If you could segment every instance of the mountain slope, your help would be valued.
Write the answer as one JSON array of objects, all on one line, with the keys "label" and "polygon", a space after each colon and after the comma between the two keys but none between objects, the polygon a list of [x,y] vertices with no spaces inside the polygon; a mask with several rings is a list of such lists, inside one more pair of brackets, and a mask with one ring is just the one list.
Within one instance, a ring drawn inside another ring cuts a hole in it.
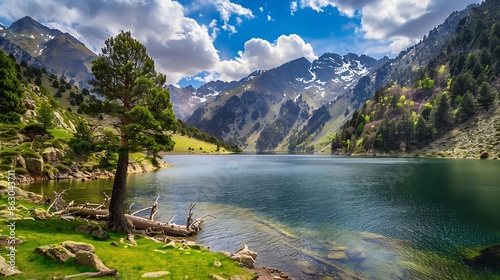
[{"label": "mountain slope", "polygon": [[25,61],[29,65],[33,67],[45,67],[48,72],[68,79],[72,84],[76,84],[81,88],[88,88],[87,82],[92,76],[90,69],[91,66],[90,61],[96,58],[95,54],[87,48],[80,42],[70,35],[55,29],[51,29],[39,23],[30,17],[25,17],[13,23],[7,28],[0,30],[0,48],[4,50],[7,54],[13,54],[18,61]]},{"label": "mountain slope", "polygon": [[[344,93],[353,87],[360,78],[374,70],[380,63],[376,60],[367,56],[360,56],[353,54],[341,55],[327,53],[311,63],[303,57],[284,64],[276,68],[264,71],[257,71],[240,81],[224,84],[220,82],[216,84],[220,90],[222,85],[230,88],[225,91],[205,91],[205,96],[211,95],[216,97],[201,104],[187,120],[188,123],[224,139],[235,143],[243,147],[248,151],[265,151],[288,150],[288,144],[287,140],[296,130],[305,125],[315,110],[323,106],[327,106],[336,120],[345,118],[345,107],[353,104]],[[331,130],[340,125],[340,121],[334,121],[335,125],[327,127]],[[192,93],[194,98],[200,90]]]},{"label": "mountain slope", "polygon": [[93,78],[93,74],[91,72],[91,61],[97,57],[96,55],[87,48],[83,44],[67,33],[58,35],[44,44],[44,48],[41,54],[37,57],[40,61],[46,67],[48,71],[52,70],[59,75],[65,77],[70,80],[70,83],[76,82],[79,86],[84,86],[86,82]]},{"label": "mountain slope", "polygon": [[[352,153],[379,152],[424,154],[428,156],[469,157],[489,156],[500,157],[500,142],[498,137],[500,132],[500,111],[499,106],[500,72],[500,2],[492,0],[487,0],[479,6],[468,7],[466,16],[459,19],[455,17],[455,28],[447,38],[440,38],[442,46],[420,62],[424,67],[420,67],[411,88],[395,83],[390,86],[378,89],[372,100],[366,102],[361,110],[355,112],[352,117],[335,136],[332,142],[332,151]],[[426,56],[419,54],[419,50],[429,50],[423,44],[413,49],[415,55]]]}]

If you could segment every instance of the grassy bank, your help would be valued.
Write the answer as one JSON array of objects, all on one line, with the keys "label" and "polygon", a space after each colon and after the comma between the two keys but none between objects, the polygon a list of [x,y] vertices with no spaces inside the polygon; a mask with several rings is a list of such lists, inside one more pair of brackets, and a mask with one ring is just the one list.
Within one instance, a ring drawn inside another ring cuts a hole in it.
[{"label": "grassy bank", "polygon": [[[32,205],[18,201],[17,212],[23,219],[15,222],[15,236],[25,241],[21,244],[16,245],[16,265],[25,275],[15,276],[14,279],[52,279],[89,271],[96,271],[91,268],[79,266],[71,260],[63,264],[50,260],[33,252],[35,248],[43,245],[54,244],[66,241],[84,242],[93,245],[97,255],[107,267],[118,270],[119,275],[118,279],[140,279],[145,272],[168,271],[168,275],[162,276],[161,279],[212,279],[212,273],[228,279],[235,275],[240,275],[245,279],[251,279],[255,276],[242,269],[238,263],[221,253],[216,253],[203,249],[186,248],[180,245],[174,246],[169,246],[162,243],[157,243],[144,237],[136,236],[137,246],[133,246],[126,241],[122,243],[120,240],[126,240],[126,235],[110,233],[110,239],[106,241],[97,241],[92,239],[87,235],[75,232],[74,227],[88,223],[82,220],[64,221],[55,217],[49,220],[37,220],[25,219],[29,214],[29,210],[18,210],[32,207]],[[7,219],[1,217],[1,235],[8,235]],[[7,203],[7,196],[0,199],[1,207],[5,210]],[[1,255],[5,256],[9,251],[7,247],[2,247]],[[114,241],[118,246],[110,245]],[[220,261],[220,266],[213,264]]]},{"label": "grassy bank", "polygon": [[218,150],[216,145],[214,144],[198,140],[197,139],[184,136],[177,134],[171,135],[176,144],[174,147],[173,153],[182,153],[205,154],[227,154],[231,152],[226,151],[225,148],[221,147]]}]

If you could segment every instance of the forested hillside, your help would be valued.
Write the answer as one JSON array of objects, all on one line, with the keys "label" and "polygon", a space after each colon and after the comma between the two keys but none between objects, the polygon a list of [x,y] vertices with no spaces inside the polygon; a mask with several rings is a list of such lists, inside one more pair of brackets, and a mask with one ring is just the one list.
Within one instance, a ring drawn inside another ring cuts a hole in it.
[{"label": "forested hillside", "polygon": [[[0,49],[0,171],[0,175],[8,170],[15,169],[18,179],[27,182],[36,178],[86,178],[109,177],[116,166],[117,154],[114,147],[118,141],[117,134],[111,119],[96,118],[88,114],[90,104],[102,103],[86,89],[81,90],[64,79],[48,73],[45,68],[30,67],[23,61],[17,63],[13,55],[8,56]],[[213,136],[190,126],[179,120],[175,123],[171,132],[210,143],[223,151],[237,151],[238,148],[221,141]],[[130,172],[140,172],[154,167],[154,157],[147,157],[148,152],[132,154]]]},{"label": "forested hillside", "polygon": [[[479,6],[471,9],[468,16],[460,21],[453,35],[440,50],[435,51],[435,55],[427,63],[426,67],[414,68],[412,74],[416,78],[412,86],[405,86],[397,82],[390,82],[387,86],[377,89],[373,98],[365,103],[361,109],[356,111],[351,119],[343,125],[342,129],[335,134],[331,145],[332,153],[387,153],[391,152],[419,154],[429,152],[433,155],[466,157],[477,156],[482,152],[484,158],[489,154],[497,158],[500,151],[499,142],[500,124],[498,106],[500,82],[498,77],[500,73],[500,2],[489,0]],[[439,153],[439,148],[436,143],[443,145],[443,149],[453,149],[456,153]],[[488,125],[489,129],[481,129]],[[483,138],[476,142],[475,138]],[[434,35],[432,30],[429,36]]]}]

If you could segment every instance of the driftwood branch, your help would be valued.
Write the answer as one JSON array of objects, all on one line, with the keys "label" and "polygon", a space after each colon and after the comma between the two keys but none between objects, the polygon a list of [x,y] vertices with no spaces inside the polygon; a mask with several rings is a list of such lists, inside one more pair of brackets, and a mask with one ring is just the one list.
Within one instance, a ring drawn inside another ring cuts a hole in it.
[{"label": "driftwood branch", "polygon": [[192,218],[193,212],[194,207],[195,209],[196,203],[192,203],[190,206],[190,208],[188,214],[186,226],[189,228],[190,228],[193,222]]},{"label": "driftwood branch", "polygon": [[111,197],[109,196],[104,192],[103,193],[105,197],[105,198],[102,204],[101,204],[94,209],[100,209],[104,207],[105,207],[106,203],[107,204]]},{"label": "driftwood branch", "polygon": [[[131,213],[130,215],[134,216],[140,213],[145,211],[150,210],[150,216],[149,220],[154,221],[154,216],[158,211],[158,201],[160,197],[159,195],[154,202],[152,206],[141,209]],[[130,213],[132,204],[129,209],[130,209]]]},{"label": "driftwood branch", "polygon": [[160,197],[161,196],[157,196],[157,197],[153,204],[151,208],[150,217],[149,219],[152,221],[154,221],[154,215],[157,213],[158,209],[158,201]]},{"label": "driftwood branch", "polygon": [[169,223],[171,223],[174,219],[176,216],[175,214],[168,222]]},{"label": "driftwood branch", "polygon": [[54,198],[52,202],[49,206],[47,210],[47,212],[51,213],[50,212],[50,210],[53,206],[56,210],[56,211],[60,211],[64,209],[66,205],[65,206],[65,202],[63,198],[64,195],[67,195],[66,192],[69,189],[65,189],[60,192],[59,193],[54,191]]},{"label": "driftwood branch", "polygon": [[[206,217],[215,217],[209,214],[195,220],[193,220],[193,210],[196,205],[195,203],[191,204],[189,209],[187,221],[189,223],[185,226],[179,225],[172,223],[173,218],[167,223],[155,221],[154,216],[158,211],[158,203],[159,197],[157,197],[152,206],[136,211],[131,214],[125,214],[126,219],[130,220],[136,230],[144,230],[148,232],[160,232],[166,235],[173,236],[189,236],[195,234],[201,230],[201,225]],[[74,206],[67,209],[68,213],[70,213],[86,217],[103,220],[107,220],[109,216],[109,209],[94,209],[87,207],[76,207]],[[136,214],[147,210],[151,210],[149,218],[150,219],[136,216]]]},{"label": "driftwood branch", "polygon": [[106,276],[117,276],[117,274],[118,274],[116,269],[111,269],[113,270],[109,270],[97,272],[88,272],[77,274],[66,276],[63,278],[64,280],[76,278],[86,276],[86,277],[95,278]]}]

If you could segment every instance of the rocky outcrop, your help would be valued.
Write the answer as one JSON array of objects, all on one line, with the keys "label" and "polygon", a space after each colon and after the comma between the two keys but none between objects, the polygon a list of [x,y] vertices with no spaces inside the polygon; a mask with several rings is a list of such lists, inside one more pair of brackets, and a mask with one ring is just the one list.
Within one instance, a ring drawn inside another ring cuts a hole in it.
[{"label": "rocky outcrop", "polygon": [[128,172],[129,174],[134,173],[142,173],[154,171],[158,169],[159,168],[169,167],[169,164],[163,161],[159,161],[159,167],[154,166],[150,161],[146,160],[141,160],[143,161],[137,162],[133,161],[129,162],[128,169],[127,173]]},{"label": "rocky outcrop", "polygon": [[64,118],[62,117],[58,111],[54,111],[54,116],[59,124],[65,129],[68,130],[75,131],[75,127],[73,123],[71,121],[65,122]]},{"label": "rocky outcrop", "polygon": [[25,158],[26,169],[30,174],[34,174],[39,175],[37,174],[42,174],[44,170],[44,161],[42,157],[38,158],[26,157],[28,158]]},{"label": "rocky outcrop", "polygon": [[242,248],[241,248],[229,257],[232,259],[239,262],[242,265],[249,268],[253,268],[254,267],[255,259],[256,259],[258,254],[248,249],[248,246],[245,244],[243,244]]},{"label": "rocky outcrop", "polygon": [[13,276],[21,274],[24,274],[15,267],[11,267],[10,264],[8,264],[4,257],[0,256],[0,276],[5,277]]},{"label": "rocky outcrop", "polygon": [[[33,178],[55,180],[59,179],[80,179],[84,180],[107,179],[111,179],[115,177],[114,172],[105,170],[97,169],[91,171],[85,170],[78,164],[74,163],[69,166],[60,165],[60,160],[64,157],[64,153],[58,149],[53,147],[48,147],[42,153],[42,157],[38,158],[26,158],[22,156],[17,156],[14,160],[14,166],[17,167],[26,169],[31,175],[16,175],[16,184],[27,184],[36,180]],[[129,162],[128,174],[150,172],[163,168],[171,166],[163,161],[159,161],[159,166],[157,167],[152,164],[147,160],[144,160],[140,162]],[[44,172],[44,163],[48,163],[56,167],[56,168],[51,171]]]},{"label": "rocky outcrop", "polygon": [[23,156],[19,155],[18,156],[14,158],[14,160],[13,165],[17,168],[22,168],[26,169],[26,162]]},{"label": "rocky outcrop", "polygon": [[80,233],[87,234],[93,239],[96,240],[105,240],[109,239],[109,237],[108,232],[104,229],[96,225],[81,225],[77,227],[76,226],[75,231]]},{"label": "rocky outcrop", "polygon": [[61,243],[60,244],[71,252],[75,254],[80,251],[85,251],[93,253],[95,253],[95,249],[93,246],[93,245],[81,242],[67,241],[65,241]]},{"label": "rocky outcrop", "polygon": [[98,256],[91,252],[87,251],[78,251],[75,255],[75,262],[80,265],[94,268],[99,271],[109,271],[110,269],[104,265],[102,261],[100,260]]},{"label": "rocky outcrop", "polygon": [[47,258],[48,259],[63,263],[67,262],[70,259],[75,257],[75,254],[72,253],[68,250],[62,246],[58,244],[52,244],[50,245],[46,245],[38,247],[35,249],[35,253],[39,254]]},{"label": "rocky outcrop", "polygon": [[46,220],[51,218],[51,215],[46,210],[42,209],[35,209],[34,212],[35,219],[40,220]]},{"label": "rocky outcrop", "polygon": [[[17,187],[14,187],[15,197],[18,200],[23,200],[32,203],[37,203],[44,197],[36,193],[25,191]],[[3,196],[7,196],[9,191],[9,188],[6,184],[6,182],[1,182],[0,185],[0,195]]]},{"label": "rocky outcrop", "polygon": [[99,271],[110,271],[110,269],[105,266],[98,256],[94,254],[95,250],[91,244],[84,243],[71,241],[67,241],[57,244],[53,244],[41,246],[36,248],[35,252],[46,257],[46,258],[57,261],[57,262],[64,263],[73,258],[77,264],[94,268]]},{"label": "rocky outcrop", "polygon": [[65,156],[65,153],[58,149],[53,147],[48,147],[44,149],[44,150],[41,154],[45,162],[52,164],[56,164],[57,163]]}]

